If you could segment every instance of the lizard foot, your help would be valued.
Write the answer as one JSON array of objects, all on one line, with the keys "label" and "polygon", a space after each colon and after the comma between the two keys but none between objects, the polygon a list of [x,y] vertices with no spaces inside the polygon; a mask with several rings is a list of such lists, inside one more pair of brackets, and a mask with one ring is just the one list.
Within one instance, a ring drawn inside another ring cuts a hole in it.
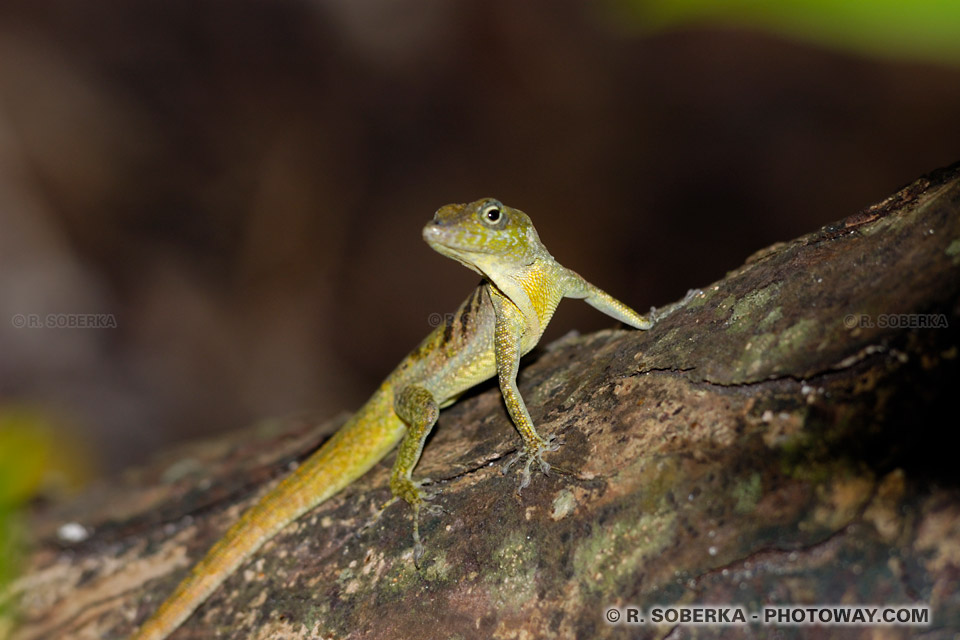
[{"label": "lizard foot", "polygon": [[438,505],[428,503],[439,494],[439,490],[424,490],[423,486],[432,482],[428,477],[417,481],[402,477],[395,477],[390,480],[391,489],[395,497],[404,499],[413,509],[413,530],[414,548],[413,557],[415,566],[420,567],[419,562],[424,553],[424,547],[421,541],[419,531],[419,521],[421,512],[436,516],[441,515],[444,510]]},{"label": "lizard foot", "polygon": [[390,484],[391,491],[394,497],[402,499],[412,506],[417,507],[427,501],[433,500],[439,492],[439,490],[427,490],[422,487],[433,482],[428,478],[424,478],[417,481],[402,476],[400,477],[391,477]]},{"label": "lizard foot", "polygon": [[424,554],[425,550],[420,538],[419,527],[419,520],[421,511],[433,516],[438,516],[446,512],[439,505],[424,503],[413,505],[414,512],[413,517],[413,537],[414,541],[413,558],[415,566],[420,569],[420,560]]},{"label": "lizard foot", "polygon": [[682,300],[672,303],[658,309],[655,307],[651,307],[647,317],[654,323],[659,322],[688,304],[695,299],[704,295],[702,289],[689,289]]},{"label": "lizard foot", "polygon": [[558,450],[562,443],[563,438],[551,435],[529,448],[525,443],[523,448],[510,458],[504,465],[502,469],[503,473],[507,473],[512,466],[521,460],[525,460],[520,483],[517,489],[518,496],[530,483],[531,479],[531,466],[535,461],[539,467],[540,471],[546,475],[550,473],[551,465],[543,459],[542,455],[547,452],[552,452]]}]

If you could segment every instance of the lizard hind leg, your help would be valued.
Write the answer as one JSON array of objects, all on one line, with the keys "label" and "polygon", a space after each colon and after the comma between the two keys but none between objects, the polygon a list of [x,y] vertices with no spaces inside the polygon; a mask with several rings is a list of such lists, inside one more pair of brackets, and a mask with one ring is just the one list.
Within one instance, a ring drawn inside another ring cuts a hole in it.
[{"label": "lizard hind leg", "polygon": [[401,498],[413,508],[414,561],[417,565],[424,552],[419,533],[419,518],[421,510],[435,515],[442,511],[438,506],[427,503],[435,497],[437,492],[424,490],[423,486],[432,482],[427,477],[416,481],[412,479],[412,472],[419,460],[426,439],[437,420],[439,412],[439,406],[432,393],[423,387],[411,384],[401,391],[394,402],[394,408],[397,414],[407,425],[407,431],[400,444],[390,479],[390,485],[394,498]]}]

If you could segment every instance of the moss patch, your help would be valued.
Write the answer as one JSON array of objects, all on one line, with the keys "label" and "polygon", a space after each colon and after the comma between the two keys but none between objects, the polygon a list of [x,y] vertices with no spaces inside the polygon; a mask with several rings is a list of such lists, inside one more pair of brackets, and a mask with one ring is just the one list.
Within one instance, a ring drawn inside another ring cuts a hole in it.
[{"label": "moss patch", "polygon": [[731,314],[727,321],[729,326],[729,331],[740,332],[751,328],[750,318],[758,315],[757,310],[769,306],[770,302],[779,295],[780,286],[777,282],[752,292],[744,296],[733,304]]},{"label": "moss patch", "polygon": [[732,492],[736,502],[735,507],[735,511],[739,513],[748,513],[753,511],[762,496],[762,482],[760,474],[755,472],[750,475],[746,480],[737,483],[734,487]]}]

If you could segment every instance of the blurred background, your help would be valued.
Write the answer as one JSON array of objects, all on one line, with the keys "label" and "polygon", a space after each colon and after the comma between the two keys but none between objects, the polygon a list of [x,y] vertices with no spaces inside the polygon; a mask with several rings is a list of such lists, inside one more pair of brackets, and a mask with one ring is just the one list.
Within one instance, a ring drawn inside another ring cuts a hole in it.
[{"label": "blurred background", "polygon": [[[545,243],[559,260],[641,311],[668,303],[723,276],[756,250],[854,213],[929,170],[960,160],[960,12],[949,2],[712,1],[278,0],[251,2],[128,0],[5,0],[0,6],[0,469],[6,469],[7,502],[36,490],[51,467],[72,481],[117,472],[172,442],[246,425],[258,419],[307,410],[330,416],[357,407],[385,374],[430,330],[430,315],[452,311],[478,281],[474,274],[429,250],[419,232],[438,206],[492,195],[531,214]],[[563,303],[547,338],[614,325],[585,304]],[[94,327],[68,326],[78,316]]]}]

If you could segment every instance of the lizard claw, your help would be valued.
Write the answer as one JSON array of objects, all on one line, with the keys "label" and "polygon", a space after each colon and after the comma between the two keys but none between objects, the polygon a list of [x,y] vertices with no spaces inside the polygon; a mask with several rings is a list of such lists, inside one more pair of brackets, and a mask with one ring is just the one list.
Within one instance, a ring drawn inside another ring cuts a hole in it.
[{"label": "lizard claw", "polygon": [[423,504],[420,508],[422,512],[426,513],[428,515],[436,517],[447,514],[448,513],[444,508],[439,505],[433,504]]},{"label": "lizard claw", "polygon": [[440,505],[429,503],[442,493],[440,489],[426,490],[420,489],[420,504],[416,506],[420,510],[430,515],[437,516],[447,513]]},{"label": "lizard claw", "polygon": [[653,322],[657,323],[687,305],[696,298],[703,296],[703,291],[699,289],[689,289],[682,300],[672,303],[658,309],[655,307],[651,307],[647,317]]},{"label": "lizard claw", "polygon": [[[413,556],[415,567],[421,568],[420,561],[425,551],[424,545],[422,544],[419,531],[419,518],[422,511],[432,516],[439,516],[445,513],[444,509],[438,505],[425,503],[421,502],[413,506],[414,510],[413,519],[413,537],[414,541]],[[435,494],[430,494],[429,499],[433,498]]]},{"label": "lizard claw", "polygon": [[531,483],[531,466],[535,461],[539,467],[540,471],[546,475],[550,475],[551,465],[541,457],[544,453],[558,450],[562,443],[562,438],[551,434],[533,447],[525,446],[508,460],[501,469],[505,475],[513,465],[521,460],[525,460],[520,482],[517,491],[518,495]]},{"label": "lizard claw", "polygon": [[401,498],[415,508],[419,507],[423,502],[431,500],[440,492],[437,490],[427,490],[422,487],[433,482],[429,479],[423,479],[415,481],[407,477],[399,476],[391,478],[390,483],[391,490],[395,498]]},{"label": "lizard claw", "polygon": [[402,498],[413,508],[413,538],[414,542],[413,557],[415,566],[419,568],[419,563],[424,553],[424,547],[420,539],[419,522],[421,512],[436,516],[443,514],[443,509],[438,505],[428,503],[441,493],[437,490],[424,490],[423,485],[433,482],[427,478],[417,481],[401,476],[396,476],[390,479],[391,489],[395,497]]}]

